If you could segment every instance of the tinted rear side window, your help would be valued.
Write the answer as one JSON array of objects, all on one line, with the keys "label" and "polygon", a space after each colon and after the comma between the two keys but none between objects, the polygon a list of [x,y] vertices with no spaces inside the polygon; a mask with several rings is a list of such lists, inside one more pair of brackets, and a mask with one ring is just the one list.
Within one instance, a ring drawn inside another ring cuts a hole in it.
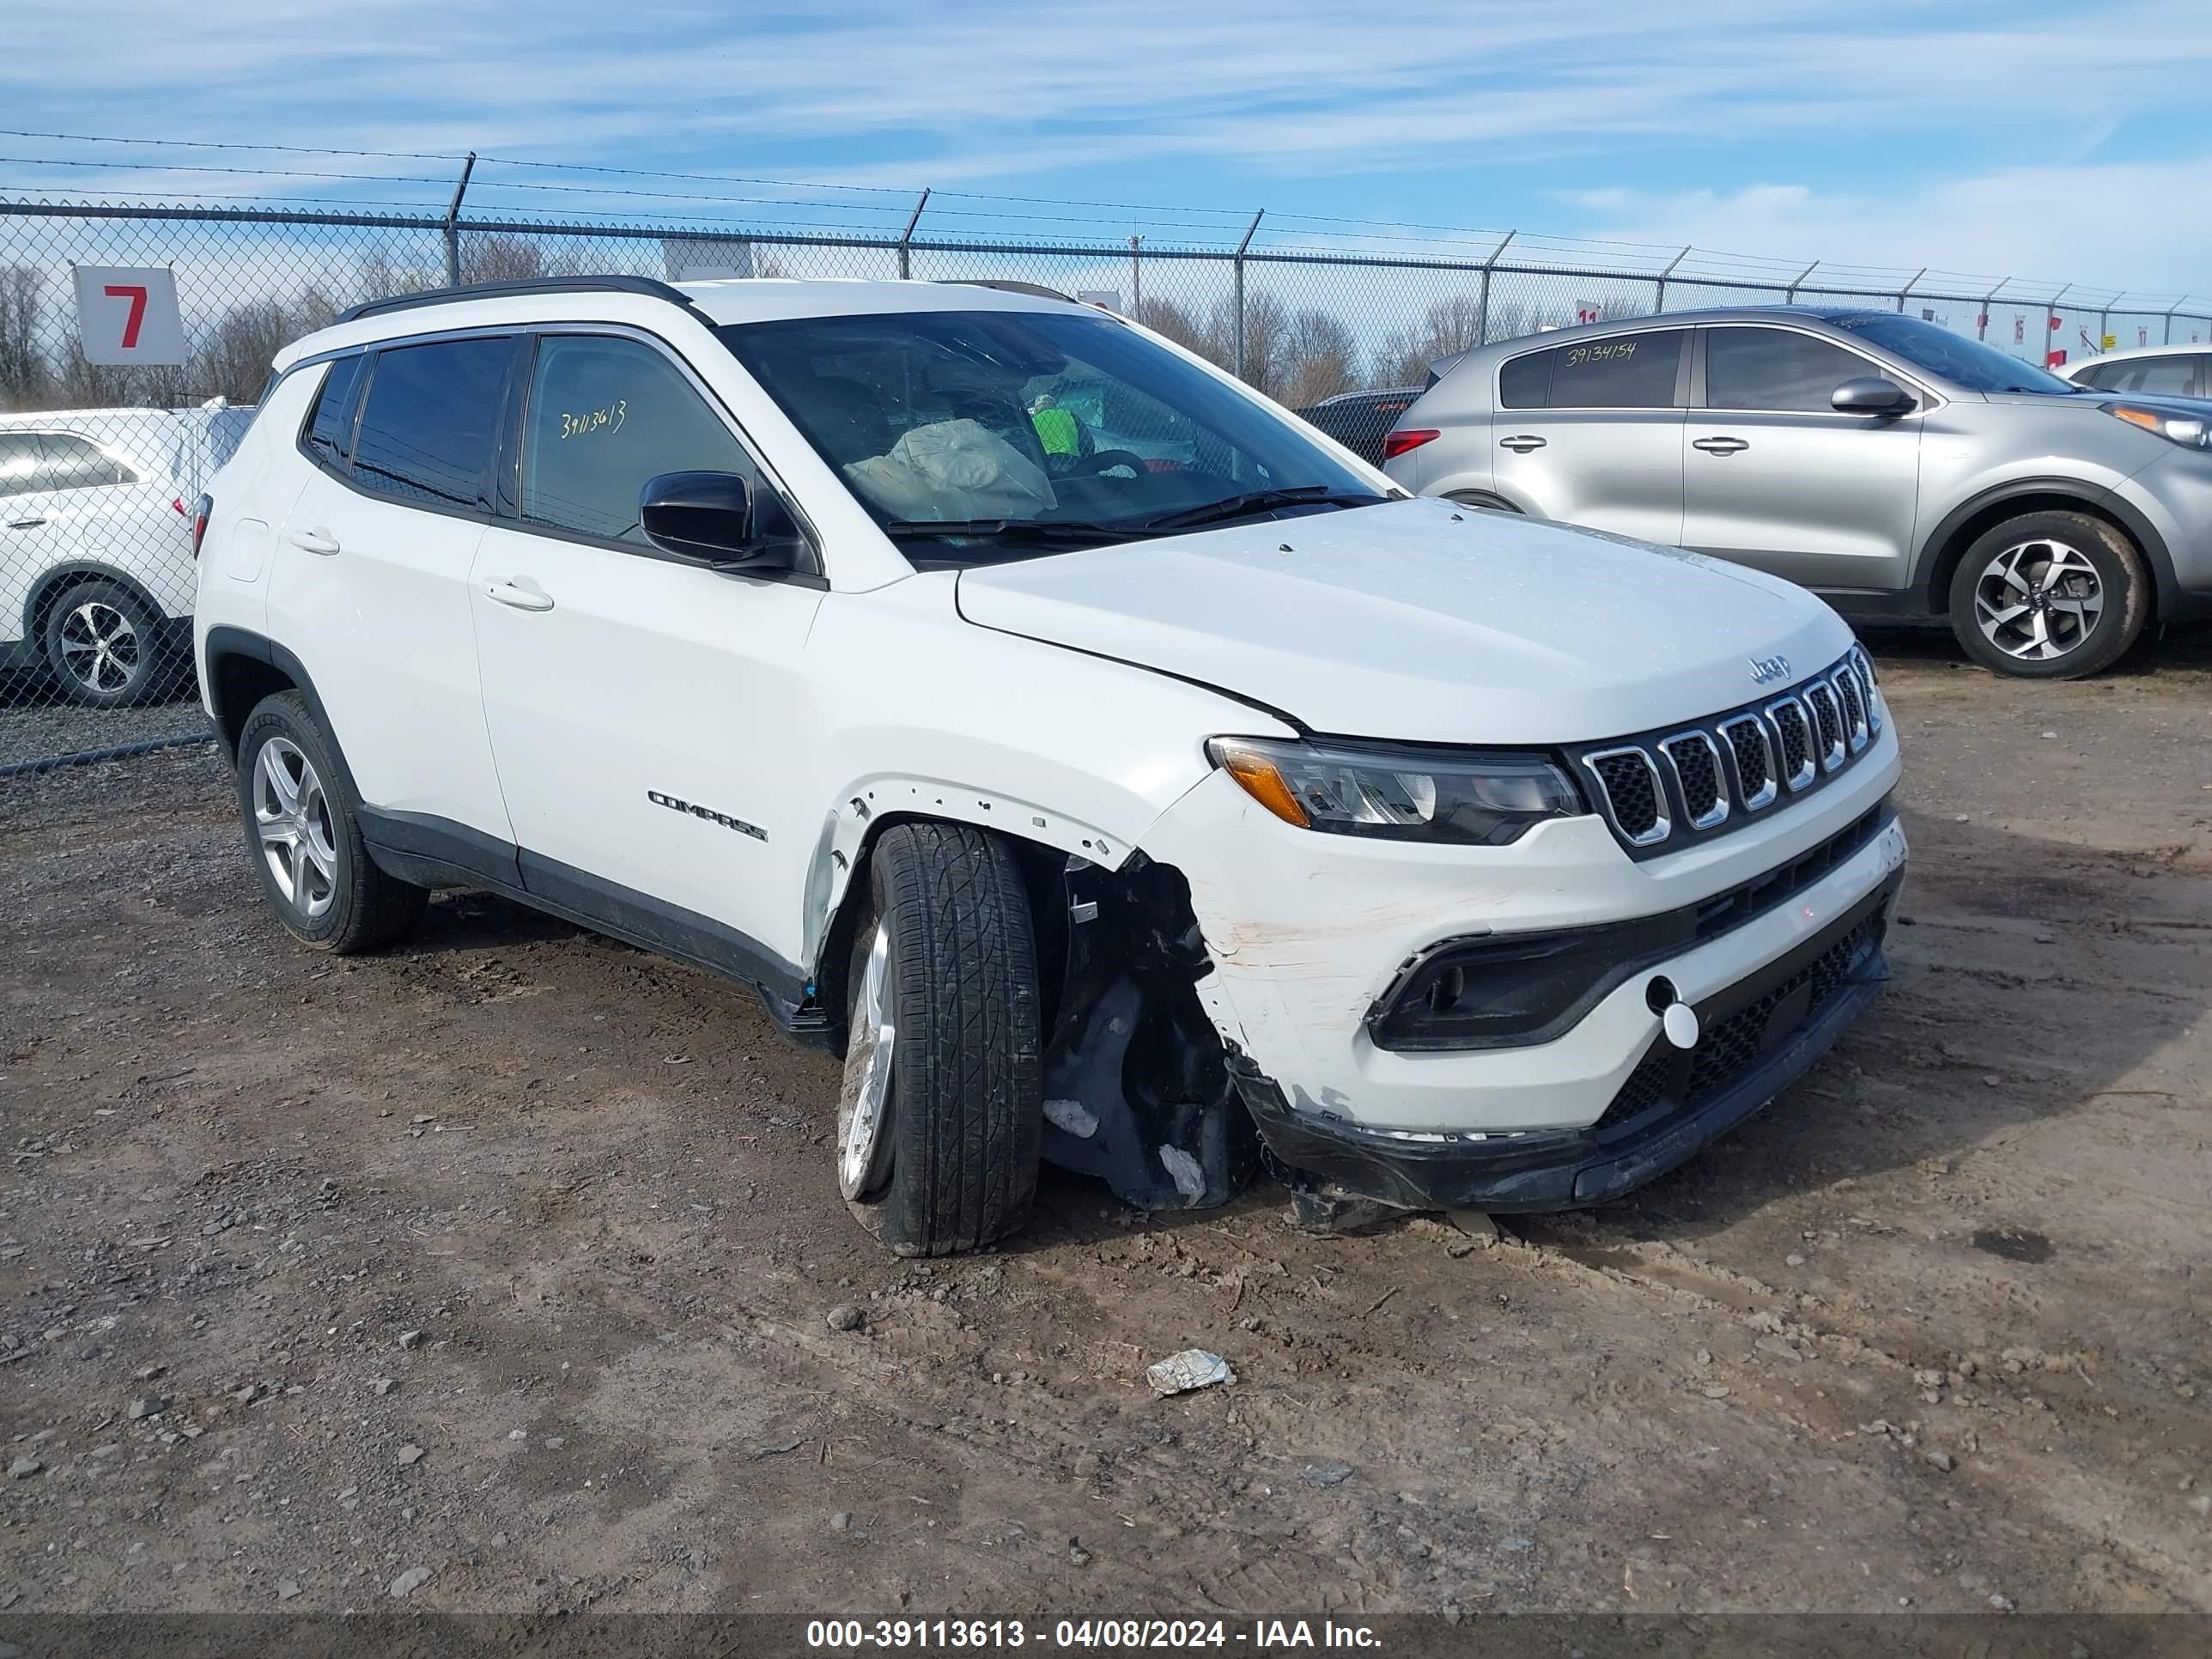
[{"label": "tinted rear side window", "polygon": [[1504,408],[1665,409],[1675,407],[1677,380],[1685,330],[1669,331],[1560,346],[1510,361],[1500,372],[1500,404]]},{"label": "tinted rear side window", "polygon": [[47,434],[41,437],[45,455],[43,486],[52,489],[71,489],[138,482],[133,470],[111,458],[88,440],[64,434]]},{"label": "tinted rear side window", "polygon": [[1869,362],[1827,341],[1791,330],[1757,327],[1726,327],[1710,330],[1705,343],[1706,405],[1716,410],[1831,412],[1833,391],[1845,380],[1879,372]]},{"label": "tinted rear side window", "polygon": [[450,341],[381,350],[374,359],[353,457],[354,479],[364,487],[425,504],[473,508],[488,504],[489,477],[511,341],[496,337]]},{"label": "tinted rear side window", "polygon": [[46,487],[42,480],[43,453],[36,434],[0,432],[0,497],[30,494]]},{"label": "tinted rear side window", "polygon": [[2184,356],[2145,359],[2133,366],[2135,372],[2128,379],[2101,383],[2155,394],[2191,395],[2195,390],[2198,359]]},{"label": "tinted rear side window", "polygon": [[308,450],[325,464],[343,470],[350,459],[355,393],[365,359],[358,356],[335,360],[328,366],[312,413],[306,441]]},{"label": "tinted rear side window", "polygon": [[1540,351],[1509,361],[1500,370],[1499,392],[1501,406],[1512,409],[1540,408],[1548,405],[1550,385],[1556,351]]}]

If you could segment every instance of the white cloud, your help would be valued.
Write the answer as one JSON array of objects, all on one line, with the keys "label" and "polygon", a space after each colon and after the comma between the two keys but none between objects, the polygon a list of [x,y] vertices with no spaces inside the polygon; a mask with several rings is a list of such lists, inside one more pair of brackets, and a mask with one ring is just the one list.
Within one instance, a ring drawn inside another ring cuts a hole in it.
[{"label": "white cloud", "polygon": [[1725,191],[1644,192],[1613,188],[1563,194],[1588,234],[1653,243],[1693,244],[1701,250],[1742,250],[1783,260],[1838,261],[1904,269],[1935,268],[1925,286],[1946,283],[1946,273],[1967,274],[1987,283],[2010,276],[2012,294],[2050,294],[2066,282],[2178,295],[2194,286],[2200,301],[2212,301],[2212,220],[2185,205],[2212,199],[2212,155],[2163,161],[2016,167],[1973,175],[1922,180],[1896,191],[1838,192],[1783,183]]}]

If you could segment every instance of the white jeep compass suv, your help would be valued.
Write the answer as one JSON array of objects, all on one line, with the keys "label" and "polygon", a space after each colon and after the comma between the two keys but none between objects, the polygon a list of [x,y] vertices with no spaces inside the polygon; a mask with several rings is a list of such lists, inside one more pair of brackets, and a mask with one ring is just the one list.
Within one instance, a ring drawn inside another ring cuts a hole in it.
[{"label": "white jeep compass suv", "polygon": [[1308,1213],[1340,1216],[1352,1200],[1515,1210],[1594,1204],[1674,1166],[1801,1073],[1877,993],[1906,848],[1891,805],[1898,748],[1868,660],[1831,609],[1786,581],[1697,556],[1419,499],[1195,356],[1114,315],[1014,285],[601,277],[466,288],[373,303],[285,350],[259,419],[214,487],[199,562],[196,636],[207,708],[234,759],[246,847],[276,914],[307,945],[348,952],[394,940],[439,884],[484,889],[751,984],[787,1030],[843,1056],[834,1178],[858,1218],[902,1255],[975,1248],[1023,1223],[1041,1158],[1092,1173],[1146,1207],[1221,1204],[1268,1154]]}]

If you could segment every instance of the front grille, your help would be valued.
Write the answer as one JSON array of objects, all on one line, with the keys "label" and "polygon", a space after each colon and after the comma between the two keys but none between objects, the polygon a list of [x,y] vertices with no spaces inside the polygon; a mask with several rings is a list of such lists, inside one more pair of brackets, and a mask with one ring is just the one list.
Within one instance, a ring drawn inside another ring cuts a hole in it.
[{"label": "front grille", "polygon": [[1642,846],[1664,839],[1672,828],[1665,812],[1662,781],[1650,757],[1640,748],[1632,748],[1587,756],[1586,763],[1602,790],[1607,811],[1617,831],[1632,845]]},{"label": "front grille", "polygon": [[1833,684],[1841,700],[1850,750],[1855,753],[1871,738],[1865,712],[1865,701],[1856,671],[1849,669],[1834,676]]},{"label": "front grille", "polygon": [[1847,753],[1843,724],[1837,701],[1837,695],[1832,685],[1825,683],[1808,688],[1804,694],[1804,702],[1812,711],[1816,723],[1819,750],[1824,769],[1834,770],[1843,763]]},{"label": "front grille", "polygon": [[1718,750],[1712,738],[1700,730],[1663,739],[1659,746],[1670,763],[1688,823],[1693,830],[1710,830],[1725,820],[1731,810],[1729,796],[1722,772]]},{"label": "front grille", "polygon": [[1592,1129],[1601,1133],[1642,1118],[1662,1104],[1679,1113],[1698,1110],[1730,1089],[1768,1055],[1826,1015],[1869,955],[1878,948],[1885,928],[1884,913],[1879,907],[1841,936],[1820,955],[1747,1004],[1705,1027],[1695,1047],[1686,1053],[1659,1038],[1630,1076]]},{"label": "front grille", "polygon": [[1778,702],[1769,708],[1766,715],[1774,726],[1780,743],[1783,779],[1793,791],[1804,788],[1816,773],[1809,731],[1802,706],[1794,699]]},{"label": "front grille", "polygon": [[1865,653],[1855,646],[1850,653],[1789,694],[1678,727],[1581,748],[1577,756],[1590,778],[1595,803],[1619,837],[1637,857],[1650,857],[1687,841],[1722,833],[1846,769],[1881,729],[1881,707]]}]

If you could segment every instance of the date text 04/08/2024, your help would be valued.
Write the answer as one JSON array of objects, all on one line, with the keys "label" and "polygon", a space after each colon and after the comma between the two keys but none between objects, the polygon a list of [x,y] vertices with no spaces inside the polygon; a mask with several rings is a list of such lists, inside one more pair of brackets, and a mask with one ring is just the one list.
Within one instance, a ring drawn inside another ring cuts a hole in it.
[{"label": "date text 04/08/2024", "polygon": [[831,1650],[1012,1649],[1036,1645],[1066,1650],[1178,1650],[1240,1646],[1256,1650],[1283,1650],[1304,1648],[1376,1649],[1382,1642],[1370,1626],[1299,1620],[1255,1619],[1242,1628],[1220,1620],[1065,1619],[1033,1630],[1022,1620],[810,1620],[805,1632],[808,1647]]}]

